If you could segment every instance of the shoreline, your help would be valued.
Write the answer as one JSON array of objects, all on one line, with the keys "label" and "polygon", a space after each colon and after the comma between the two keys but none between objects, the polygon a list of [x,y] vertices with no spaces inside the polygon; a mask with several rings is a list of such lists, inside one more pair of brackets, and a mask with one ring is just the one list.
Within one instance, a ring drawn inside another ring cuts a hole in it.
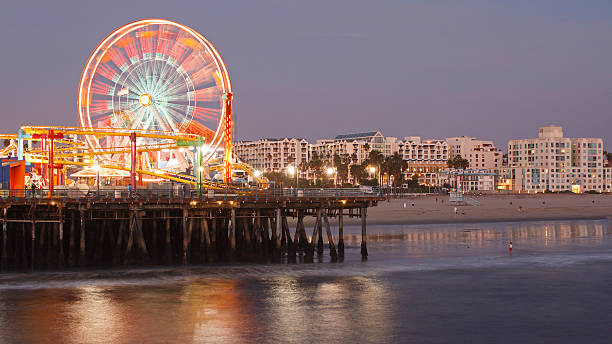
[{"label": "shoreline", "polygon": [[[492,222],[556,221],[573,220],[612,220],[612,195],[606,194],[539,194],[535,195],[515,194],[488,194],[473,197],[479,204],[474,206],[468,205],[459,206],[449,204],[449,195],[428,195],[382,201],[376,206],[368,209],[367,225],[408,225],[431,224],[479,223]],[[345,215],[343,224],[353,226],[361,223],[359,218],[350,218]],[[313,226],[315,221],[314,216],[303,219],[306,226]],[[337,218],[330,220],[332,227],[337,227]],[[295,226],[295,219],[290,219],[291,226]]]}]

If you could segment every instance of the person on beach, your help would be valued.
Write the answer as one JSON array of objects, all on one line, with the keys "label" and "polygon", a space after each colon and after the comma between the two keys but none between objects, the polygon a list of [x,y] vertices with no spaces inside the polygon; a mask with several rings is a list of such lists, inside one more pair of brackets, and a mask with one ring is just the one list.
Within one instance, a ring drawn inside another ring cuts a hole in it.
[{"label": "person on beach", "polygon": [[458,213],[458,211],[457,207],[454,207],[454,212],[456,216]]},{"label": "person on beach", "polygon": [[512,241],[510,241],[508,246],[509,252],[512,252],[513,248],[513,246]]}]

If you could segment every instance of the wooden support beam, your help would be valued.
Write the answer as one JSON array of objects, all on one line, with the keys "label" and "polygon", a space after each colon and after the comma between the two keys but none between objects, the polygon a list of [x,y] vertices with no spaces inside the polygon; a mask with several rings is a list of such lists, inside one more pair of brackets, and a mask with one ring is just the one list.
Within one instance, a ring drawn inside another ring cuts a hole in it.
[{"label": "wooden support beam", "polygon": [[231,218],[231,222],[229,230],[230,230],[230,235],[229,233],[230,239],[230,253],[231,255],[235,254],[236,246],[236,233],[237,229],[236,218],[236,212],[235,208],[232,207],[230,211]]},{"label": "wooden support beam", "polygon": [[64,265],[64,258],[65,260],[64,253],[64,219],[63,215],[62,208],[60,208],[59,213],[59,217],[60,221],[58,225],[58,237],[59,241],[58,246],[59,244],[58,255],[58,267],[63,269]]},{"label": "wooden support beam", "polygon": [[164,251],[163,259],[164,263],[168,264],[172,263],[172,256],[171,235],[171,220],[167,215],[169,214],[166,212],[164,212],[166,219],[165,230]]},{"label": "wooden support beam", "polygon": [[324,249],[323,251],[323,247],[322,222],[322,217],[323,209],[318,207],[317,212],[318,233],[317,242],[317,253],[322,256]]},{"label": "wooden support beam", "polygon": [[123,262],[122,260],[122,253],[123,241],[125,234],[125,225],[126,221],[122,220],[118,221],[120,222],[118,226],[117,235],[114,246],[112,260],[114,265],[118,265],[125,262],[125,255],[124,258]]},{"label": "wooden support beam", "polygon": [[185,207],[183,210],[182,227],[182,263],[187,265],[188,259],[188,249],[192,227],[190,228],[188,227],[192,226],[192,221],[189,221],[188,216],[188,211]]},{"label": "wooden support beam", "polygon": [[363,259],[365,259],[368,257],[367,242],[366,224],[367,208],[362,206],[361,211],[361,225],[362,229],[361,250],[361,254]]},{"label": "wooden support beam", "polygon": [[150,256],[152,260],[154,263],[158,263],[158,239],[157,241],[158,233],[158,222],[157,218],[154,213],[151,222],[151,243],[149,248]]},{"label": "wooden support beam", "polygon": [[250,228],[251,224],[250,218],[243,218],[244,241],[243,249],[250,250],[252,249],[251,236],[251,232]]},{"label": "wooden support beam", "polygon": [[282,216],[282,220],[281,218],[283,232],[285,233],[286,244],[290,249],[294,249],[294,242],[292,239],[289,227],[287,218],[286,216]]},{"label": "wooden support beam", "polygon": [[129,215],[129,219],[128,236],[124,255],[124,259],[123,264],[125,265],[133,263],[133,249],[134,235],[135,225],[136,227],[135,221],[136,221],[134,212],[130,210]]},{"label": "wooden support beam", "polygon": [[85,212],[84,210],[80,210],[80,230],[79,251],[79,257],[78,261],[80,267],[85,267],[86,265],[86,256],[85,235]]},{"label": "wooden support beam", "polygon": [[135,223],[135,240],[137,251],[137,257],[140,264],[147,264],[149,261],[149,254],[148,250],[144,236],[142,222],[142,211],[135,209],[134,211]]},{"label": "wooden support beam", "polygon": [[[8,267],[7,258],[8,260],[7,247],[7,222],[3,220],[2,223],[2,242],[3,242],[2,246],[1,267],[1,271],[7,271]],[[4,210],[4,217],[6,217],[6,207]]]},{"label": "wooden support beam", "polygon": [[35,249],[36,229],[36,222],[32,220],[31,244],[31,258],[30,267],[33,272],[35,265],[35,255],[36,247]]},{"label": "wooden support beam", "polygon": [[277,233],[277,235],[275,243],[275,250],[279,250],[281,246],[281,241],[282,237],[281,233],[282,229],[281,220],[281,209],[277,208],[275,212],[276,217],[275,224],[275,233]]},{"label": "wooden support beam", "polygon": [[263,241],[263,237],[260,218],[260,211],[258,208],[255,212],[254,226],[255,236],[255,246],[256,248],[260,246]]},{"label": "wooden support beam", "polygon": [[339,238],[338,239],[338,254],[340,258],[344,257],[344,249],[343,228],[343,209],[341,208],[339,209],[338,218],[338,234]]},{"label": "wooden support beam", "polygon": [[199,244],[200,250],[200,263],[204,263],[206,260],[206,255],[208,254],[210,243],[210,238],[208,235],[208,222],[204,216],[203,215],[201,219],[200,217],[200,246]]},{"label": "wooden support beam", "polygon": [[323,213],[323,221],[325,225],[327,234],[328,242],[330,253],[332,260],[333,261],[337,260],[338,255],[337,254],[333,239],[327,214],[327,209],[321,213]]},{"label": "wooden support beam", "polygon": [[75,211],[71,211],[71,217],[69,233],[68,255],[68,266],[71,267],[75,266],[74,256],[75,244],[75,231],[76,217],[76,213]]}]

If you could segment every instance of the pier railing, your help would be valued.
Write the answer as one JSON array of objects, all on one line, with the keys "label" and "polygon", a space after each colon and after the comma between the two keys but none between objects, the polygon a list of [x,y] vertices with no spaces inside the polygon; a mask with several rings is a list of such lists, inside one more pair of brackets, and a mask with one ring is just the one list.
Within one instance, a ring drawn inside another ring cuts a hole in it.
[{"label": "pier railing", "polygon": [[96,200],[125,200],[129,199],[152,200],[190,200],[199,199],[228,201],[255,200],[253,201],[294,200],[306,199],[313,200],[332,200],[355,199],[381,200],[385,196],[376,189],[344,188],[282,188],[257,190],[249,189],[235,189],[199,190],[176,188],[144,189],[131,190],[127,188],[103,188],[90,190],[70,189],[54,189],[52,197],[48,189],[0,189],[0,198],[6,200],[10,199],[14,200],[39,199],[59,200],[66,199],[83,200],[87,199]]}]

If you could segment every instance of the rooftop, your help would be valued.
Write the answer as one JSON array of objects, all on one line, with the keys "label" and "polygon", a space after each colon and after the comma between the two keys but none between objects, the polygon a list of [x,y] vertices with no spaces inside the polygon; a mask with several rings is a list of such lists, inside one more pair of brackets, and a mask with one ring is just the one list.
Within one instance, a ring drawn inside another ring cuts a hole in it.
[{"label": "rooftop", "polygon": [[347,134],[339,135],[335,137],[336,140],[340,140],[353,139],[370,137],[374,136],[379,132],[375,131],[370,131],[372,132],[365,132],[359,133]]}]

